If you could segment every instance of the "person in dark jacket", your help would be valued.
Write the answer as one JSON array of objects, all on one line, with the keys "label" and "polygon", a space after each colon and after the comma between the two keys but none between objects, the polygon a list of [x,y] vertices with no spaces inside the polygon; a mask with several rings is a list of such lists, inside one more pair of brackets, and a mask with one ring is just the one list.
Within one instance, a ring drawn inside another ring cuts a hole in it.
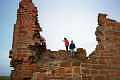
[{"label": "person in dark jacket", "polygon": [[72,40],[69,47],[70,51],[70,55],[73,56],[75,55],[74,52],[75,54],[74,50],[76,47],[74,42],[72,41],[74,40]]}]

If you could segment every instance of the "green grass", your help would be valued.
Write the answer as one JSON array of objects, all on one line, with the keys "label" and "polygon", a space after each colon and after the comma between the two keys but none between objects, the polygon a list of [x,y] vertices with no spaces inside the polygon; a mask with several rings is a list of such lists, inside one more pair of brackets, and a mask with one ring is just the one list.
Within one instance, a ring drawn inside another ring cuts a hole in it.
[{"label": "green grass", "polygon": [[10,80],[9,76],[0,76],[0,80]]}]

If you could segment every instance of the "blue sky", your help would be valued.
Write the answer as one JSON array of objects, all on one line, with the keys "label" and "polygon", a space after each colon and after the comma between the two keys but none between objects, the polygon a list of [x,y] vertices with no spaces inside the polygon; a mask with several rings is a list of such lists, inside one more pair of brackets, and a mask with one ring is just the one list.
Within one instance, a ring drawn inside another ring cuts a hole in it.
[{"label": "blue sky", "polygon": [[[95,47],[97,42],[96,42],[94,33],[97,26],[97,17],[98,13],[107,13],[109,16],[111,18],[119,21],[120,19],[120,12],[119,14],[120,9],[119,6],[120,0],[33,0],[34,4],[38,7],[39,17],[38,15],[39,22],[41,26],[43,29],[42,35],[46,38],[47,42],[47,47],[53,50],[55,50],[64,49],[64,45],[62,41],[64,37],[66,37],[70,40],[74,40],[74,43],[75,41],[77,47],[82,47],[86,49],[88,53],[88,54],[93,51]],[[10,71],[8,55],[9,55],[9,51],[11,48],[12,41],[13,27],[16,21],[16,13],[18,6],[19,0],[0,0],[0,75],[9,75]]]}]

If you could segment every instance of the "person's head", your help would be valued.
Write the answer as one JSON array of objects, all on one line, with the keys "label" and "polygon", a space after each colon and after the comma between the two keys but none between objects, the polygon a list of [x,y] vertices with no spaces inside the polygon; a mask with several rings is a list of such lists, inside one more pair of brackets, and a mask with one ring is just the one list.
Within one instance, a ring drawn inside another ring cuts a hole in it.
[{"label": "person's head", "polygon": [[73,43],[73,40],[71,40],[71,43]]},{"label": "person's head", "polygon": [[64,40],[67,40],[66,36],[65,38],[64,36]]}]

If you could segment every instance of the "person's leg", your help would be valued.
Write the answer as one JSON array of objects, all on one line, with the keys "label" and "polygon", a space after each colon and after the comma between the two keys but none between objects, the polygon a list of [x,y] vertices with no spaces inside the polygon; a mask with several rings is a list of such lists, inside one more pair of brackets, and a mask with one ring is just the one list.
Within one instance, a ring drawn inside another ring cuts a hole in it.
[{"label": "person's leg", "polygon": [[72,49],[70,49],[70,56],[72,56]]},{"label": "person's leg", "polygon": [[74,56],[74,49],[72,49],[72,56]]},{"label": "person's leg", "polygon": [[68,46],[66,46],[66,50],[68,53]]}]

